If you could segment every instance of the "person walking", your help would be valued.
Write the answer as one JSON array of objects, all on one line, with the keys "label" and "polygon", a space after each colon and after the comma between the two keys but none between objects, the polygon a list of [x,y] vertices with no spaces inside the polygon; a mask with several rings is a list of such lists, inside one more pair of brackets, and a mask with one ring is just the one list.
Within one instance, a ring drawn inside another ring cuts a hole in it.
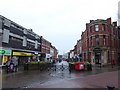
[{"label": "person walking", "polygon": [[15,72],[19,71],[18,70],[18,57],[13,57],[14,69]]}]

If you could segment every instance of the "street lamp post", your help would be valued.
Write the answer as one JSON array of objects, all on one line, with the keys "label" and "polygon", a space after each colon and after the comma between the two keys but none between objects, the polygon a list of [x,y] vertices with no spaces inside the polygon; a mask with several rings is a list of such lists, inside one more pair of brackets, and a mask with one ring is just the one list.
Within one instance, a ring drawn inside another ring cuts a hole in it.
[{"label": "street lamp post", "polygon": [[110,35],[110,52],[111,56],[110,54],[111,58],[110,57],[111,61],[110,59],[111,62],[111,65],[113,69],[112,58],[112,42],[111,33]]}]

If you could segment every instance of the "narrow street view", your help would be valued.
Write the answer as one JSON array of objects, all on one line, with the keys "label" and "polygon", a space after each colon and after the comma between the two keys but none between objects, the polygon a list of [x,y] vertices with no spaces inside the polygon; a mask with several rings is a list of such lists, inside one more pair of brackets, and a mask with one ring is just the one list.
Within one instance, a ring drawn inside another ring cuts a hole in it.
[{"label": "narrow street view", "polygon": [[0,0],[0,90],[22,90],[35,89],[39,90],[44,89],[67,89],[98,90],[119,90],[120,88],[120,52],[120,0]]}]

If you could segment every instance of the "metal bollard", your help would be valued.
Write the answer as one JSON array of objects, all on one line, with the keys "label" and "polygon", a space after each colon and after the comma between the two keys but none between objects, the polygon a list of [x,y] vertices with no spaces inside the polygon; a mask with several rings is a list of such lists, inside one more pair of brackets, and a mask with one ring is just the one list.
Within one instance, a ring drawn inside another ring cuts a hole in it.
[{"label": "metal bollard", "polygon": [[62,72],[64,70],[63,63],[62,65]]},{"label": "metal bollard", "polygon": [[56,70],[56,65],[54,66],[55,68],[55,72]]}]

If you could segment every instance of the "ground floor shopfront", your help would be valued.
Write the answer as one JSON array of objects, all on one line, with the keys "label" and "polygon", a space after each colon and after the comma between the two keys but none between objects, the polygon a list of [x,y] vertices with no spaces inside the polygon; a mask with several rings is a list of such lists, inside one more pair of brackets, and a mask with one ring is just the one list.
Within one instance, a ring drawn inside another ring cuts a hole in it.
[{"label": "ground floor shopfront", "polygon": [[120,62],[119,59],[120,59],[120,55],[118,51],[116,50],[115,50],[108,48],[104,47],[100,48],[102,47],[98,47],[96,48],[91,48],[87,51],[82,53],[82,58],[83,60],[91,62],[93,65],[98,64],[104,65],[111,64],[116,64]]},{"label": "ground floor shopfront", "polygon": [[27,62],[32,61],[38,61],[40,56],[40,52],[31,51],[19,50],[15,50],[8,48],[0,48],[0,66],[4,66],[9,60],[12,60],[14,63],[14,59],[17,59],[18,63],[18,65],[22,65]]}]

